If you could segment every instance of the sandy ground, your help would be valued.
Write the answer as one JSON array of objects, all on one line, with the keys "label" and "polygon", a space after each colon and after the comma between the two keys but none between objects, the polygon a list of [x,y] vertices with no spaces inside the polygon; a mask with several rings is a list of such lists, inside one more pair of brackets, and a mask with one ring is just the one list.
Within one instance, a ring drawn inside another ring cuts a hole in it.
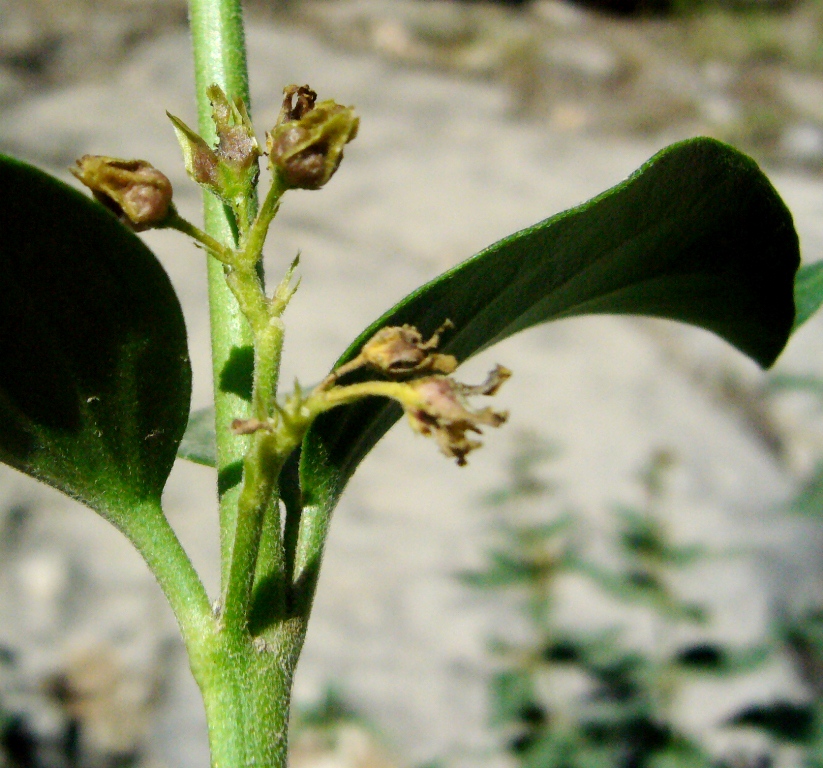
[{"label": "sandy ground", "polygon": [[[560,480],[559,500],[581,509],[591,552],[602,552],[612,524],[611,508],[641,498],[636,476],[656,448],[670,449],[679,459],[668,507],[675,538],[744,550],[733,562],[714,562],[684,582],[684,589],[706,596],[715,614],[711,635],[741,644],[763,638],[774,606],[809,601],[820,580],[820,536],[811,523],[789,519],[777,512],[822,442],[820,427],[803,401],[789,400],[769,412],[789,450],[781,461],[734,407],[717,399],[712,383],[719,371],[742,382],[742,393],[755,391],[763,375],[722,342],[702,332],[651,321],[594,317],[557,323],[509,340],[466,365],[462,378],[472,382],[496,361],[516,372],[498,399],[512,418],[462,470],[442,459],[431,444],[396,426],[357,473],[336,513],[310,634],[298,674],[296,700],[309,703],[333,682],[379,727],[403,766],[441,757],[458,766],[495,765],[484,686],[493,663],[484,643],[491,633],[505,634],[515,617],[504,601],[470,592],[454,581],[455,571],[480,565],[492,518],[480,497],[505,480],[507,463],[529,432],[563,447],[560,456],[546,471]],[[333,51],[303,33],[254,25],[249,32],[255,122],[260,134],[275,121],[282,84],[307,81],[324,97],[358,106],[362,129],[336,178],[322,194],[296,192],[285,205],[269,240],[269,272],[275,275],[301,249],[303,284],[289,311],[284,380],[316,381],[362,327],[409,290],[500,237],[578,202],[618,182],[660,147],[650,143],[587,139],[512,119],[503,87],[391,66],[369,55]],[[102,676],[86,738],[103,753],[145,744],[155,764],[194,768],[208,763],[204,718],[168,611],[149,575],[119,535],[91,513],[7,469],[0,469],[0,502],[7,510],[0,574],[0,642],[18,653],[12,700],[32,712],[39,733],[55,733],[63,716],[43,693],[53,675]],[[171,176],[182,213],[197,219],[199,196],[184,174],[166,108],[194,125],[188,38],[181,31],[148,43],[105,81],[36,94],[0,117],[0,146],[68,179],[65,166],[85,152],[147,158]],[[176,285],[186,317],[195,372],[193,407],[207,405],[211,390],[204,272],[201,253],[168,233],[146,235]],[[217,559],[213,472],[179,462],[166,491],[168,513],[213,594]],[[685,726],[726,745],[716,724],[742,700],[798,695],[798,683],[788,666],[777,664],[723,689],[690,688],[680,708]],[[823,253],[823,188],[815,178],[776,172],[773,179],[794,212],[807,260]],[[777,366],[784,372],[822,372],[823,321],[815,320],[798,335]],[[615,619],[607,604],[580,584],[570,583],[560,609],[568,622],[603,624]],[[649,627],[638,619],[632,632],[642,644]]]}]

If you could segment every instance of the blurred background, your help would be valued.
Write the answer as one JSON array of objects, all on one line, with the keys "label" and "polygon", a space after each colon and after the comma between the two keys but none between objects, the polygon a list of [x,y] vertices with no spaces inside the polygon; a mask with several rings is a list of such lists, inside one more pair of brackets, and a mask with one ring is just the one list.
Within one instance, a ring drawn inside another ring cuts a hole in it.
[{"label": "blurred background", "polygon": [[[558,322],[511,339],[464,365],[460,378],[473,383],[498,361],[515,372],[497,399],[512,417],[459,469],[400,424],[380,443],[355,477],[335,515],[315,610],[296,685],[293,764],[302,767],[757,768],[823,765],[823,319],[810,320],[767,375],[715,337],[664,321],[600,317]],[[618,182],[670,141],[703,133],[733,143],[760,161],[794,213],[806,262],[823,256],[823,5],[817,0],[627,0],[492,2],[433,0],[253,0],[247,9],[253,116],[260,136],[275,123],[284,84],[309,83],[322,97],[357,106],[362,128],[329,188],[287,197],[268,242],[267,271],[275,280],[300,249],[303,283],[288,311],[284,380],[319,381],[357,332],[410,290],[499,238],[595,195]],[[0,767],[21,768],[145,766],[190,768],[209,764],[204,719],[172,617],[150,575],[120,535],[94,514],[5,467],[0,470]],[[182,214],[198,221],[200,194],[186,178],[165,109],[195,125],[191,59],[183,0],[0,0],[0,147],[71,182],[67,167],[84,152],[144,158],[168,173]],[[144,236],[171,275],[186,316],[195,376],[193,408],[208,405],[211,388],[203,256],[182,239],[161,231]],[[168,514],[210,590],[216,590],[217,536],[213,471],[179,461],[165,493]]]}]

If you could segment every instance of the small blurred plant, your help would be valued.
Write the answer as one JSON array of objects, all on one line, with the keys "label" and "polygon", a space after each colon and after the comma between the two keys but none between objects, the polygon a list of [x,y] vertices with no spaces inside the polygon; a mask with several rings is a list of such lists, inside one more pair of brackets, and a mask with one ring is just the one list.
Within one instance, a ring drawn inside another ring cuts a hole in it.
[{"label": "small blurred plant", "polygon": [[[752,704],[730,720],[730,724],[753,729],[767,736],[776,748],[787,746],[800,751],[803,765],[813,768],[823,766],[823,605],[818,604],[805,607],[793,613],[786,612],[775,619],[773,632],[779,651],[787,653],[806,691],[806,699],[801,701],[780,699]],[[823,456],[818,456],[812,470],[800,484],[799,489],[789,501],[785,510],[789,514],[823,521]],[[780,374],[770,377],[766,393],[772,396],[788,393],[808,395],[817,406],[816,410],[823,410],[823,379],[815,375]]]},{"label": "small blurred plant", "polygon": [[[13,720],[11,714],[7,712],[2,698],[0,698],[0,767],[6,766],[6,759],[4,755],[7,740]],[[0,645],[0,683],[6,672],[5,668],[10,664],[12,658],[11,651]],[[0,691],[2,687],[0,684]]]},{"label": "small blurred plant", "polygon": [[321,765],[344,765],[353,768],[391,768],[396,764],[389,759],[384,740],[375,726],[335,686],[330,685],[319,700],[309,706],[297,708],[292,718],[289,764],[294,768],[305,766],[312,768]]},{"label": "small blurred plant", "polygon": [[[505,508],[506,523],[498,525],[499,545],[489,552],[487,569],[462,575],[463,582],[487,590],[514,589],[523,598],[522,611],[528,625],[530,640],[517,645],[497,640],[492,645],[502,664],[491,685],[492,722],[506,737],[507,750],[520,768],[632,768],[718,765],[705,746],[676,723],[672,707],[684,685],[698,676],[729,677],[754,670],[773,656],[770,646],[734,649],[705,640],[679,644],[672,641],[673,630],[684,623],[697,629],[709,620],[705,608],[680,598],[674,586],[676,573],[714,555],[701,547],[673,545],[661,518],[666,492],[666,473],[675,460],[668,452],[655,452],[641,477],[646,499],[641,508],[620,508],[617,543],[623,567],[614,571],[585,561],[575,541],[581,525],[577,514],[566,512],[555,516],[554,522],[539,526],[512,522],[515,505],[528,498],[550,497],[553,487],[533,474],[533,468],[550,453],[529,443],[512,461],[511,482],[487,497],[492,506]],[[651,648],[632,647],[622,638],[624,626],[596,631],[571,630],[560,623],[554,610],[561,577],[580,573],[611,595],[620,607],[641,604],[651,611],[655,626]],[[748,707],[728,725],[757,725],[754,707]],[[557,692],[563,679],[575,682],[560,702]]]}]

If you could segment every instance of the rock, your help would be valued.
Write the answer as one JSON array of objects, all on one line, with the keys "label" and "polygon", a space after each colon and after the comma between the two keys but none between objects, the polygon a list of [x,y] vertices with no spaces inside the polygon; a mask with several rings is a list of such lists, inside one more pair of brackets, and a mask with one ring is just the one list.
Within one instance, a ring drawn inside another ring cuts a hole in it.
[{"label": "rock", "polygon": [[790,126],[784,131],[780,139],[779,150],[787,161],[819,170],[823,167],[823,126],[817,124],[801,123]]}]

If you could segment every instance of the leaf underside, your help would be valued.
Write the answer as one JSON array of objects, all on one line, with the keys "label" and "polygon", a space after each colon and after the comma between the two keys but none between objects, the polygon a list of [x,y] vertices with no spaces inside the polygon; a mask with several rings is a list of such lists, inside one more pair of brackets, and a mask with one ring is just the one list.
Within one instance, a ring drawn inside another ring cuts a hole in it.
[{"label": "leaf underside", "polygon": [[[381,327],[409,323],[428,336],[448,318],[455,324],[440,348],[462,361],[521,330],[551,320],[586,314],[637,314],[682,321],[713,331],[766,368],[775,361],[791,333],[794,317],[793,287],[800,251],[790,212],[753,160],[716,140],[700,138],[674,144],[660,152],[627,180],[590,201],[504,239],[413,292],[367,328],[338,360],[336,366],[353,358],[366,340]],[[331,509],[360,461],[401,415],[400,408],[384,400],[371,399],[329,412],[317,420],[304,440],[300,458],[300,482],[304,503]]]},{"label": "leaf underside", "polygon": [[794,297],[795,295],[796,313],[793,328],[794,332],[807,321],[820,307],[823,303],[823,262],[817,262],[813,264],[805,265],[799,269],[796,276]]},{"label": "leaf underside", "polygon": [[183,315],[167,275],[148,248],[101,206],[61,182],[24,163],[0,155],[0,449],[0,460],[86,503],[117,524],[135,503],[159,499],[187,423],[191,378]]},{"label": "leaf underside", "polygon": [[194,463],[216,468],[215,410],[213,405],[191,412],[186,429],[177,451],[177,456]]}]

